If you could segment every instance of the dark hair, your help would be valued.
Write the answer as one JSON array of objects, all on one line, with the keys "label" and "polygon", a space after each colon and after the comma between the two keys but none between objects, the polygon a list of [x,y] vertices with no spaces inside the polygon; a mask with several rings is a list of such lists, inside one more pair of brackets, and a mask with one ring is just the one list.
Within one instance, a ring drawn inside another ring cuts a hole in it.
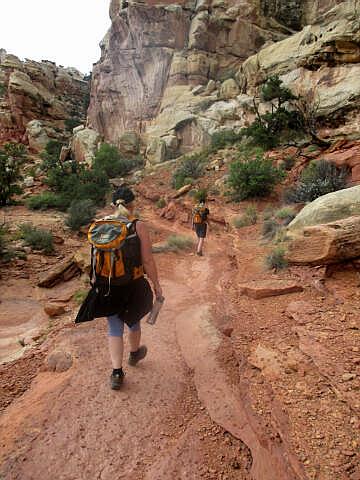
[{"label": "dark hair", "polygon": [[113,205],[114,203],[115,205],[118,200],[122,200],[125,205],[130,203],[135,199],[135,195],[134,194],[130,188],[124,185],[122,185],[114,191],[112,198]]}]

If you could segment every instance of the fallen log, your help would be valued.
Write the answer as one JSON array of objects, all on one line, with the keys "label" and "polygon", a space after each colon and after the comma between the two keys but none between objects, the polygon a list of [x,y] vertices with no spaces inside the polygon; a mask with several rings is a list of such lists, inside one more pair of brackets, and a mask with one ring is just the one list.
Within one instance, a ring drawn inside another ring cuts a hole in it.
[{"label": "fallen log", "polygon": [[349,259],[360,257],[360,216],[355,216],[340,220],[329,223],[313,226],[305,227],[301,229],[289,232],[289,239],[286,256],[289,263],[295,264],[322,265],[336,263]]}]

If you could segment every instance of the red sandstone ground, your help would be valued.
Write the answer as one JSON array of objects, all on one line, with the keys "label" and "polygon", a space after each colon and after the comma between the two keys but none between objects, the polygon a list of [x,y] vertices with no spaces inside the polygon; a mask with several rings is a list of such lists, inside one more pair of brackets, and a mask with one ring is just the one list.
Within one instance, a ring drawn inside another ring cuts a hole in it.
[{"label": "red sandstone ground", "polygon": [[[268,479],[359,480],[359,363],[359,275],[354,265],[341,266],[327,278],[322,269],[292,268],[280,273],[267,272],[262,261],[270,245],[262,243],[259,226],[246,227],[238,231],[228,231],[219,221],[211,224],[204,258],[198,258],[190,252],[162,253],[157,256],[166,302],[157,326],[144,325],[144,340],[149,348],[149,356],[135,369],[127,368],[126,384],[121,392],[111,391],[108,386],[109,364],[106,347],[105,321],[99,320],[75,328],[71,322],[76,310],[74,302],[65,302],[67,310],[36,342],[37,346],[18,361],[3,365],[0,370],[2,381],[0,430],[1,476],[4,480],[57,479],[124,479],[128,480],[195,479]],[[255,300],[239,294],[238,283],[263,279],[296,281],[304,287],[303,292]],[[172,232],[183,234],[188,231],[181,202],[175,206],[175,218],[171,221],[160,219],[152,201],[142,200],[142,215],[151,225],[156,242]],[[32,255],[32,262],[20,263],[13,272],[2,272],[2,289],[10,283],[14,292],[20,280],[32,286],[43,269],[59,260],[56,256],[45,259],[40,255]],[[42,365],[44,357],[55,351],[72,356],[73,365],[64,372],[47,371]],[[209,206],[217,219],[236,213],[240,207],[214,199]],[[58,258],[80,245],[84,238],[74,238],[57,247]],[[159,188],[160,195],[166,194],[166,180],[154,188],[154,178],[144,182],[143,193]],[[9,211],[9,218],[18,220],[21,206]],[[41,215],[41,222],[51,224],[51,214]],[[72,289],[83,288],[81,281],[76,279]],[[60,291],[56,295],[64,299],[66,295]]]}]

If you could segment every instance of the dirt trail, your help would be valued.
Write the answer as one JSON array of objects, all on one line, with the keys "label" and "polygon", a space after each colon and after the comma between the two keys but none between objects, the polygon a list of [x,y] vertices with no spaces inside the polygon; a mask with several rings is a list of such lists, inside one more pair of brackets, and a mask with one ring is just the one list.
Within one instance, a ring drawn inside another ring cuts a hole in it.
[{"label": "dirt trail", "polygon": [[[323,407],[335,408],[338,420],[332,426],[339,431],[342,420],[348,413],[346,406],[334,400],[317,369],[306,358],[306,363],[297,347],[298,335],[283,315],[290,298],[266,299],[256,302],[239,296],[234,282],[265,276],[261,266],[264,248],[259,246],[258,234],[250,229],[241,235],[241,245],[237,245],[238,236],[233,237],[235,250],[231,242],[232,236],[213,229],[204,257],[199,258],[190,253],[166,253],[157,256],[166,298],[159,322],[153,328],[144,323],[144,341],[149,347],[148,358],[135,368],[126,367],[126,382],[121,392],[110,391],[108,382],[109,367],[105,320],[99,320],[63,330],[49,345],[49,350],[56,349],[71,353],[74,363],[71,369],[63,373],[40,373],[25,394],[12,403],[0,419],[0,479],[5,480],[60,479],[191,480],[296,480],[333,478],[327,462],[325,470],[308,476],[303,464],[305,450],[317,459],[326,455],[325,446],[309,441],[307,435],[332,434],[328,426],[328,431],[321,430],[322,416],[310,419],[317,429],[313,434],[307,423],[306,405],[312,405],[315,414],[320,393]],[[267,351],[296,356],[300,371],[282,372],[279,380],[249,363],[253,349],[259,342],[268,346]],[[188,234],[189,230],[178,224],[155,219],[150,206],[144,213],[146,220],[154,221],[157,236],[161,238],[170,232]],[[235,327],[231,339],[219,332],[228,325]],[[305,299],[307,294],[292,295],[292,300]],[[345,434],[351,438],[351,426]],[[310,398],[309,387],[315,392]],[[303,385],[308,389],[302,394]],[[338,480],[347,478],[341,474]]]},{"label": "dirt trail", "polygon": [[[158,324],[154,327],[143,324],[143,338],[149,348],[148,358],[135,368],[127,367],[125,387],[119,392],[110,390],[108,379],[110,368],[107,350],[105,320],[100,320],[65,330],[57,337],[54,349],[71,352],[75,363],[69,371],[62,373],[41,372],[28,391],[8,408],[0,420],[1,455],[3,462],[0,470],[3,480],[51,478],[64,479],[150,479],[247,478],[251,460],[248,449],[240,442],[228,436],[225,431],[212,422],[197,396],[190,370],[183,359],[176,337],[175,319],[193,303],[193,320],[196,321],[199,298],[208,294],[211,287],[210,268],[213,252],[209,252],[209,256],[199,259],[193,256],[171,254],[172,260],[159,258],[161,275],[167,300]],[[189,275],[187,266],[190,262],[193,266]],[[192,343],[190,330],[187,342]],[[162,468],[164,458],[168,459]]]}]

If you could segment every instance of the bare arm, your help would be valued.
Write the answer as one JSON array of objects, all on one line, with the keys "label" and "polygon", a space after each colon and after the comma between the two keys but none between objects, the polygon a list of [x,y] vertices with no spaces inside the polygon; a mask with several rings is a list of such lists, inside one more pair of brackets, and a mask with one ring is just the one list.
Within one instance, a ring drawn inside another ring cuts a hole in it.
[{"label": "bare arm", "polygon": [[162,290],[158,278],[157,270],[152,251],[152,246],[148,230],[146,226],[143,222],[139,221],[136,225],[136,230],[138,235],[140,239],[141,247],[141,253],[144,269],[146,273],[150,279],[153,285],[155,292],[156,297],[162,297]]}]

